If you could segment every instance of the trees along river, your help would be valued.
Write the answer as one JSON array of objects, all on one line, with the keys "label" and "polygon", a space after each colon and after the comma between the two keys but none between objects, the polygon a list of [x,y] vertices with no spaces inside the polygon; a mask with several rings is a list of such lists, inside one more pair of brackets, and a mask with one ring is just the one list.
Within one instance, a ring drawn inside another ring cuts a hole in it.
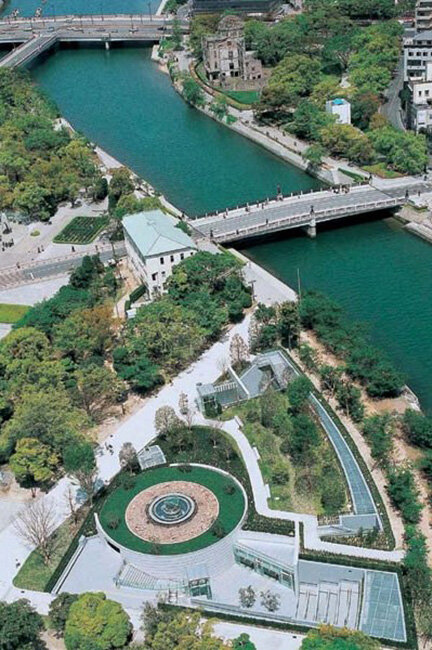
[{"label": "trees along river", "polygon": [[[167,76],[161,74],[152,62],[146,49],[114,49],[110,51],[79,48],[73,51],[62,50],[33,69],[33,76],[58,104],[62,113],[77,128],[158,188],[176,205],[191,216],[275,194],[277,183],[285,193],[319,186],[315,180],[187,106],[175,93]],[[295,288],[299,269],[303,286],[319,288],[339,300],[352,317],[368,322],[374,340],[406,374],[408,383],[419,396],[424,407],[432,412],[432,338],[429,331],[432,318],[432,250],[430,245],[405,232],[392,220],[366,222],[318,232],[317,240],[311,240],[301,234],[251,246],[245,252]]]}]

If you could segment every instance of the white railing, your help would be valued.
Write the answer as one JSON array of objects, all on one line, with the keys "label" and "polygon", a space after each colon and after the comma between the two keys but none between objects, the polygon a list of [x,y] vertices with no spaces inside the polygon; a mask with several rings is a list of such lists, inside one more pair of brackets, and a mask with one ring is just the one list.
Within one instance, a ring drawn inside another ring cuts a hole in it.
[{"label": "white railing", "polygon": [[[258,232],[270,232],[273,230],[279,230],[285,226],[302,225],[308,225],[313,219],[317,222],[327,221],[329,217],[346,216],[376,209],[384,209],[390,207],[396,207],[401,202],[397,199],[390,198],[382,201],[376,201],[320,210],[316,209],[312,215],[309,210],[294,216],[286,217],[272,221],[264,221],[245,228],[238,228],[234,230],[222,232],[218,232],[212,229],[212,238],[216,241],[225,241],[239,238],[243,238]],[[249,217],[249,212],[244,214]]]}]

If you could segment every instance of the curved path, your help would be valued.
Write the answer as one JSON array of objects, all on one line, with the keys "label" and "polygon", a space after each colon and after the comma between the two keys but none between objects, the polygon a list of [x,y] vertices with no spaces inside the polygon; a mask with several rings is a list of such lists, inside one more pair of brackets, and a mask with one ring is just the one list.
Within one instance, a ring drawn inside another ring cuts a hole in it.
[{"label": "curved path", "polygon": [[[306,549],[337,554],[394,562],[402,561],[404,554],[402,550],[387,551],[333,543],[322,541],[318,534],[318,521],[316,516],[272,509],[268,506],[269,488],[264,482],[258,461],[258,457],[242,430],[242,421],[236,416],[234,419],[224,422],[223,430],[231,436],[236,443],[249,473],[256,509],[258,513],[267,517],[290,520],[304,525],[304,545]],[[220,422],[200,418],[200,423],[220,428]]]}]

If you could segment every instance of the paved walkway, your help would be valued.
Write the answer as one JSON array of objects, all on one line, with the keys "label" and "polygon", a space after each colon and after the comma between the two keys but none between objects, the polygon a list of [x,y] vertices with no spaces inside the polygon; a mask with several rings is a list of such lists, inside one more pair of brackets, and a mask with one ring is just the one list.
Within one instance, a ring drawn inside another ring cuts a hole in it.
[{"label": "paved walkway", "polygon": [[[8,324],[0,323],[0,339],[6,336],[11,330],[12,326]],[[1,303],[1,299],[0,301]]]},{"label": "paved walkway", "polygon": [[[230,434],[237,445],[248,471],[251,483],[256,509],[258,513],[268,517],[290,520],[304,525],[304,540],[305,548],[322,552],[329,552],[342,555],[348,555],[361,558],[367,558],[395,562],[401,561],[404,555],[402,551],[386,551],[325,542],[320,539],[318,533],[318,522],[316,516],[271,509],[268,505],[268,489],[263,479],[256,454],[242,430],[242,421],[237,417],[223,423],[223,430]],[[201,418],[202,423],[211,424],[211,421]]]},{"label": "paved walkway", "polygon": [[50,298],[64,285],[68,283],[69,279],[69,275],[65,275],[60,277],[38,282],[9,288],[0,290],[0,303],[13,304],[19,304],[32,306],[41,301]]},{"label": "paved walkway", "polygon": [[[52,218],[51,223],[45,222],[34,222],[26,226],[10,222],[12,229],[12,234],[15,244],[1,253],[0,258],[0,269],[15,265],[17,262],[26,263],[59,256],[71,252],[71,245],[52,244],[52,239],[76,216],[99,216],[107,207],[106,200],[97,205],[84,203],[73,208],[69,205],[60,207]],[[88,247],[76,245],[76,250],[84,250]],[[39,231],[39,236],[30,236],[33,231]]]}]

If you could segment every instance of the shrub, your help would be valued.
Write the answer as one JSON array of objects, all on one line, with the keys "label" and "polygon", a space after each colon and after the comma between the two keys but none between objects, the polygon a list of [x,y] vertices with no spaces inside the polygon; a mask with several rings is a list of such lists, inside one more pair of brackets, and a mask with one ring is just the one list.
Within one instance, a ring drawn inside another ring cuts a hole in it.
[{"label": "shrub", "polygon": [[120,484],[123,489],[128,490],[132,490],[135,485],[136,481],[135,477],[129,474],[125,474],[121,476]]},{"label": "shrub", "polygon": [[404,413],[403,420],[403,427],[407,437],[410,442],[420,447],[432,448],[432,417],[423,415],[422,413],[409,409]]},{"label": "shrub", "polygon": [[335,481],[334,478],[335,473],[330,471],[329,468],[323,468],[324,470],[321,482],[321,502],[325,512],[328,515],[333,515],[341,513],[345,505],[346,499],[345,491],[343,486],[340,481]]},{"label": "shrub", "polygon": [[221,539],[225,536],[226,532],[224,527],[223,526],[219,521],[220,520],[216,520],[212,526],[211,529],[212,534],[219,539]]},{"label": "shrub", "polygon": [[229,304],[228,309],[228,317],[230,322],[233,323],[237,323],[241,321],[243,317],[243,312],[242,303],[240,302],[233,302]]},{"label": "shrub", "polygon": [[422,506],[419,501],[417,489],[415,485],[414,477],[411,471],[406,466],[392,470],[389,474],[388,492],[392,502],[400,510],[402,517],[406,523],[419,523]]},{"label": "shrub", "polygon": [[286,484],[289,480],[289,467],[283,461],[275,462],[271,472],[271,477],[273,482],[277,485],[281,485]]},{"label": "shrub", "polygon": [[147,288],[145,284],[142,284],[132,291],[129,296],[129,300],[132,305],[135,302],[146,293]]},{"label": "shrub", "polygon": [[112,513],[108,515],[107,520],[107,526],[112,530],[113,530],[117,529],[120,523],[120,518],[114,513]]}]

